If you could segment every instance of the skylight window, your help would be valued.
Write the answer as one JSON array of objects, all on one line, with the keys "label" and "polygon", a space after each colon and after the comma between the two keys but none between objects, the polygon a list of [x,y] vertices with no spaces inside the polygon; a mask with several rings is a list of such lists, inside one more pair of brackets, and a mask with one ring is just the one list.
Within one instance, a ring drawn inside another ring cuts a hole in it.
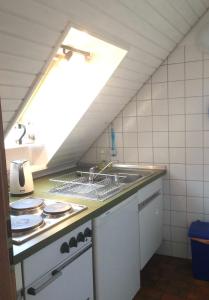
[{"label": "skylight window", "polygon": [[[94,37],[87,33],[71,28],[68,34],[62,44],[90,53],[90,56],[78,52],[70,51],[60,48],[50,65],[46,73],[38,84],[34,92],[20,116],[17,123],[28,124],[32,124],[36,143],[44,145],[48,162],[74,128],[102,89],[128,51],[117,47]],[[10,132],[6,140],[6,145],[11,144],[11,140],[15,140]]]}]

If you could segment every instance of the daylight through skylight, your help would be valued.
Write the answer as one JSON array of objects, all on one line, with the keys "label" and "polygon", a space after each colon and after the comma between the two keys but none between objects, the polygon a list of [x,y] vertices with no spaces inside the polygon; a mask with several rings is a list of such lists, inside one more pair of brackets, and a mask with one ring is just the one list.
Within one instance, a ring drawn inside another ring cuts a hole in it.
[{"label": "daylight through skylight", "polygon": [[20,117],[18,121],[24,124],[32,123],[36,143],[44,144],[47,155],[49,161],[54,154],[64,141],[82,117],[97,96],[121,61],[124,57],[127,51],[110,44],[72,27],[62,44],[86,51],[91,52],[91,57],[87,58],[82,54],[75,52],[71,53],[70,58],[66,59],[62,49],[60,48],[57,54],[47,72],[40,82]]}]

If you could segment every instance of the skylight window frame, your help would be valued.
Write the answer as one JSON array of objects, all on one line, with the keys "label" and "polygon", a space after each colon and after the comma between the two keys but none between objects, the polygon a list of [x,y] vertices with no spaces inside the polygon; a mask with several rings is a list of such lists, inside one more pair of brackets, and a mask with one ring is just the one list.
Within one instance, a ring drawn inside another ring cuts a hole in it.
[{"label": "skylight window frame", "polygon": [[[21,113],[19,114],[18,121],[20,121],[24,120],[24,117],[28,109],[31,105],[33,103],[34,99],[44,83],[50,73],[53,69],[54,67],[57,63],[66,59],[65,54],[67,54],[68,53],[64,53],[64,55],[60,55],[60,50],[58,50],[51,61],[46,69],[45,73],[44,73],[39,81],[34,88],[30,98],[27,102]],[[75,47],[67,46],[69,47],[68,51],[75,50],[77,51],[73,51],[84,55],[85,56],[87,64],[92,57],[92,52],[83,50],[82,47]],[[109,45],[109,47],[111,47],[119,49],[119,50],[124,52],[124,53],[120,60],[113,69],[113,71],[111,71],[109,76],[113,75],[112,74],[112,73],[119,64],[124,57],[126,55],[127,51],[102,40],[91,36],[93,38],[98,39],[101,43],[105,43]],[[62,42],[60,47],[58,48],[62,50],[64,46],[66,46],[64,42]],[[90,105],[91,105],[96,96],[95,96],[89,104]],[[106,82],[111,77],[108,77],[105,81]],[[50,155],[49,156],[49,160],[53,155],[54,154]],[[86,82],[86,77],[88,80],[88,76],[86,76],[85,80]],[[74,127],[77,125],[75,123]],[[85,113],[84,111],[82,114]]]}]

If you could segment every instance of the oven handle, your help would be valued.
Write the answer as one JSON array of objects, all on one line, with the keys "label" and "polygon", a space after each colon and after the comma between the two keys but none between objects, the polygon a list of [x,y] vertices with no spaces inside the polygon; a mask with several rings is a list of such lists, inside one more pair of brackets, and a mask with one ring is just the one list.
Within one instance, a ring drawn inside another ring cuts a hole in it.
[{"label": "oven handle", "polygon": [[37,284],[34,283],[34,286],[32,286],[27,289],[27,293],[34,296],[38,294],[41,291],[55,280],[62,275],[62,273],[61,271],[70,264],[83,254],[92,247],[92,244],[88,244],[87,246],[59,266],[57,268],[50,272],[50,278],[43,282],[41,284],[39,279]]},{"label": "oven handle", "polygon": [[62,275],[62,272],[56,272],[52,271],[51,273],[51,277],[44,282],[43,281],[40,285],[28,288],[27,293],[30,295],[36,296],[34,295],[36,295],[46,287],[60,276]]}]

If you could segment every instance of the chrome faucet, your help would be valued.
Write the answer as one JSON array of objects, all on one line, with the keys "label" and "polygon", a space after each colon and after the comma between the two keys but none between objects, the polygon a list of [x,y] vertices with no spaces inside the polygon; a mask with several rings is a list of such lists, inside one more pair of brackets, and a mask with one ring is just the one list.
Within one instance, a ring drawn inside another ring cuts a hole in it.
[{"label": "chrome faucet", "polygon": [[92,183],[93,183],[94,177],[97,166],[94,166],[90,168],[89,171],[89,182]]},{"label": "chrome faucet", "polygon": [[111,161],[109,162],[97,173],[100,174],[105,170],[111,165],[114,163]]},{"label": "chrome faucet", "polygon": [[92,183],[93,183],[94,180],[98,175],[103,173],[103,171],[107,169],[113,162],[111,161],[107,163],[99,172],[95,173],[95,172],[97,168],[97,166],[94,166],[89,169],[89,182]]},{"label": "chrome faucet", "polygon": [[[98,167],[99,166],[94,166],[89,169],[89,183],[93,183],[95,178],[104,172],[109,166],[113,165],[114,162],[113,161],[109,161],[100,171],[96,172],[95,172]],[[119,178],[118,174],[115,174],[110,176],[113,176],[113,179],[114,183],[119,184]]]}]

